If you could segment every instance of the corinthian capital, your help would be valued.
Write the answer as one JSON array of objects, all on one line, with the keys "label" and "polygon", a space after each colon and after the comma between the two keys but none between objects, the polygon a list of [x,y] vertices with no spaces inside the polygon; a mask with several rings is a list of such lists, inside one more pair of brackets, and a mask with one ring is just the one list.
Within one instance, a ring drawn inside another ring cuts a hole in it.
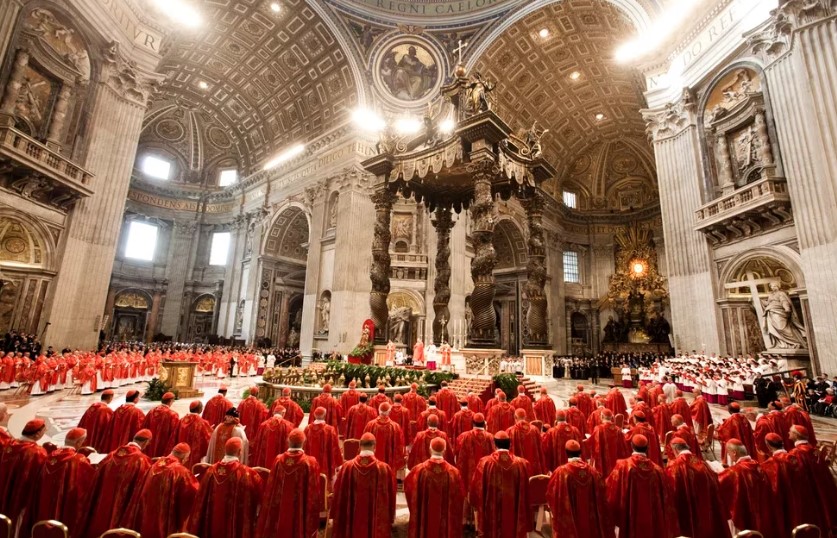
[{"label": "corinthian capital", "polygon": [[694,99],[689,89],[684,89],[682,98],[676,103],[668,104],[661,109],[646,110],[642,111],[643,118],[646,122],[646,131],[651,142],[655,142],[675,136],[688,127],[696,124],[696,107]]},{"label": "corinthian capital", "polygon": [[119,43],[114,40],[108,47],[103,56],[101,81],[124,99],[142,107],[147,107],[151,94],[165,78],[163,74],[153,73],[142,70],[132,61],[126,58],[119,49]]},{"label": "corinthian capital", "polygon": [[795,28],[819,21],[837,13],[837,0],[780,0],[779,6],[774,12],[774,16],[780,15],[786,17]]}]

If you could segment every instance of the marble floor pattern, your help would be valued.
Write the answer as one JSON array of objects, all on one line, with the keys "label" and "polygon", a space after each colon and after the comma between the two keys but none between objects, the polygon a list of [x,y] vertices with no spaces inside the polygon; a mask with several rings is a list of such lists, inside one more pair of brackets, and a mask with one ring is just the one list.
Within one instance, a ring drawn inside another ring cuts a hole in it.
[{"label": "marble floor pattern", "polygon": [[[11,390],[0,393],[0,400],[8,404],[11,414],[8,429],[17,436],[27,421],[36,418],[43,418],[47,423],[48,430],[43,442],[50,441],[60,445],[68,431],[76,426],[81,416],[90,404],[100,400],[99,394],[83,396],[65,391],[29,398],[13,395]],[[566,408],[569,397],[576,391],[578,380],[539,378],[534,380],[545,386],[559,408]],[[237,406],[248,388],[262,380],[259,376],[244,378],[229,378],[222,381],[229,390],[227,397]],[[828,441],[837,440],[837,419],[811,416],[818,438]],[[409,513],[403,492],[398,492],[396,510],[396,523],[393,530],[393,537],[406,536]],[[215,394],[222,382],[211,377],[198,380],[197,387],[205,394],[200,398],[204,403]],[[142,391],[144,382],[115,389],[116,395],[111,405],[114,409],[124,402],[127,391],[135,388]],[[718,423],[729,415],[726,409],[716,405],[710,405],[713,417]],[[175,401],[173,408],[182,416],[187,413],[191,398]],[[583,381],[586,390],[594,389],[601,394],[610,389],[606,378],[602,383],[595,385]],[[138,405],[145,413],[159,403],[141,400]],[[620,388],[628,398],[634,391]],[[466,529],[465,537],[475,536],[474,532]],[[307,415],[301,424],[304,429],[308,419]],[[543,535],[551,535],[547,525]]]}]

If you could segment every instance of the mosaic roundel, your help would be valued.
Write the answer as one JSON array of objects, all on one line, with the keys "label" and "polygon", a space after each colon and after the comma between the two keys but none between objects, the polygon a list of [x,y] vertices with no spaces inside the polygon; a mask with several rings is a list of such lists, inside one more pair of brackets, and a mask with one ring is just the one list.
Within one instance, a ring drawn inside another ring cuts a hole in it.
[{"label": "mosaic roundel", "polygon": [[377,87],[386,96],[400,103],[415,103],[435,94],[442,81],[444,68],[441,59],[430,44],[414,37],[404,39],[398,39],[387,44],[379,51],[375,64],[374,75]]},{"label": "mosaic roundel", "polygon": [[178,122],[172,119],[164,119],[155,126],[156,133],[163,139],[174,142],[180,140],[184,137],[185,133],[183,126]]},{"label": "mosaic roundel", "polygon": [[219,148],[229,148],[232,144],[230,139],[228,135],[221,128],[216,126],[212,126],[207,130],[207,135],[211,143],[215,146]]},{"label": "mosaic roundel", "polygon": [[20,238],[10,238],[5,241],[3,246],[5,250],[13,254],[19,254],[25,251],[27,246],[24,240]]}]

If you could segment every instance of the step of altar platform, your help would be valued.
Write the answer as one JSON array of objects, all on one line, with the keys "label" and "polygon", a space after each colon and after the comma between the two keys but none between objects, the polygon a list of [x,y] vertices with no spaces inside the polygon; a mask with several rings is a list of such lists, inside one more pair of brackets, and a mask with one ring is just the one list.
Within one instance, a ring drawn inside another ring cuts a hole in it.
[{"label": "step of altar platform", "polygon": [[539,390],[541,385],[537,382],[521,374],[517,374],[518,382],[525,387],[528,394],[531,395],[537,394]]},{"label": "step of altar platform", "polygon": [[461,378],[448,382],[448,388],[454,391],[458,398],[464,398],[470,391],[483,399],[483,402],[492,396],[490,394],[492,382],[490,379],[469,378]]}]

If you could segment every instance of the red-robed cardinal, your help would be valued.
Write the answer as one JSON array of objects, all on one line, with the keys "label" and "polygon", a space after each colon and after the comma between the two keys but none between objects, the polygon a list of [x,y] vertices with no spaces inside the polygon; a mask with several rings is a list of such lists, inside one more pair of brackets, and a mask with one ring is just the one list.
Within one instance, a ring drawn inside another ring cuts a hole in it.
[{"label": "red-robed cardinal", "polygon": [[515,410],[515,425],[506,430],[510,440],[510,452],[516,456],[521,457],[527,460],[530,466],[530,471],[532,475],[544,474],[548,472],[546,468],[541,441],[541,435],[539,431],[527,421],[525,410],[519,408]]},{"label": "red-robed cardinal", "polygon": [[255,439],[257,433],[260,426],[268,417],[268,411],[266,407],[258,398],[259,391],[258,387],[253,387],[249,389],[249,395],[239,403],[237,410],[239,414],[241,424],[244,426],[248,439]]},{"label": "red-robed cardinal", "polygon": [[735,533],[747,530],[759,531],[765,538],[781,538],[780,523],[775,515],[783,509],[776,505],[767,476],[762,470],[759,463],[751,456],[743,442],[733,438],[726,442],[725,452],[732,465],[719,474],[720,493],[722,502],[729,510]]},{"label": "red-robed cardinal", "polygon": [[42,419],[34,419],[26,423],[20,440],[13,440],[8,443],[0,454],[0,512],[10,518],[13,526],[21,524],[24,529],[28,529],[29,517],[19,523],[18,520],[24,516],[34,497],[35,492],[33,485],[40,477],[42,468],[47,459],[47,454],[44,448],[36,443],[45,435],[46,425]]},{"label": "red-robed cardinal", "polygon": [[318,461],[320,472],[326,475],[330,484],[337,469],[343,462],[343,458],[339,443],[337,429],[325,423],[326,413],[325,408],[316,408],[313,412],[314,421],[307,426],[304,432],[305,436],[304,450]]},{"label": "red-robed cardinal", "polygon": [[430,444],[431,457],[410,471],[404,482],[404,489],[410,515],[408,534],[409,538],[460,538],[463,533],[462,515],[465,493],[461,476],[458,469],[444,459],[446,444],[442,438],[434,438]]},{"label": "red-robed cardinal", "polygon": [[376,418],[377,414],[376,410],[367,405],[367,394],[361,394],[358,403],[350,408],[345,418],[345,433],[346,439],[360,439],[368,423]]},{"label": "red-robed cardinal", "polygon": [[312,401],[311,408],[314,409],[321,407],[326,410],[326,423],[339,430],[341,421],[343,417],[342,408],[338,400],[331,395],[332,388],[330,384],[323,385],[323,392]]},{"label": "red-robed cardinal", "polygon": [[77,427],[84,429],[88,433],[85,442],[85,446],[91,446],[98,452],[103,453],[107,452],[107,442],[110,425],[113,415],[113,410],[108,406],[114,397],[114,391],[110,389],[106,389],[101,396],[101,401],[93,404],[86,410]]},{"label": "red-robed cardinal", "polygon": [[392,421],[389,416],[392,406],[386,402],[382,402],[379,407],[379,417],[367,423],[364,433],[372,433],[376,439],[375,450],[375,457],[379,460],[387,463],[394,473],[403,468],[405,464],[405,450],[403,433],[399,425]]},{"label": "red-robed cardinal", "polygon": [[231,401],[225,398],[228,390],[226,386],[222,385],[219,389],[217,394],[211,398],[206,404],[202,416],[213,428],[224,421],[225,414],[229,409],[234,407]]},{"label": "red-robed cardinal", "polygon": [[305,414],[301,407],[291,397],[291,392],[290,388],[286,387],[282,389],[282,396],[276,399],[269,410],[269,416],[273,416],[275,413],[275,408],[281,406],[285,408],[284,418],[292,424],[296,429],[300,426]]},{"label": "red-robed cardinal", "polygon": [[288,447],[288,436],[294,428],[292,423],[284,419],[285,407],[279,406],[274,409],[274,415],[262,422],[254,439],[251,443],[248,462],[251,467],[257,467],[270,468],[278,455],[286,451]]},{"label": "red-robed cardinal", "polygon": [[302,448],[306,440],[304,433],[297,428],[290,432],[288,439],[289,449],[275,459],[265,488],[255,534],[256,538],[272,538],[278,536],[290,538],[311,538],[316,536],[319,526],[319,516],[323,499],[319,477],[320,469],[316,459],[306,454]]},{"label": "red-robed cardinal", "polygon": [[837,520],[833,512],[833,504],[837,496],[837,485],[828,465],[809,441],[809,431],[805,426],[793,425],[790,429],[789,437],[795,446],[788,454],[798,458],[802,472],[801,476],[797,477],[798,481],[806,485],[806,492],[799,494],[804,498],[803,507],[805,511],[805,521],[813,523],[822,529],[831,529]]},{"label": "red-robed cardinal", "polygon": [[140,392],[136,390],[130,390],[126,395],[126,403],[117,408],[110,423],[105,452],[110,452],[130,442],[136,433],[141,429],[144,418],[144,413],[135,406],[140,397]]},{"label": "red-robed cardinal", "polygon": [[719,425],[716,431],[718,438],[722,443],[721,461],[726,463],[726,445],[732,439],[736,439],[743,443],[746,449],[748,454],[755,454],[755,441],[752,427],[747,417],[740,413],[740,406],[737,402],[733,402],[728,405],[730,416]]},{"label": "red-robed cardinal", "polygon": [[185,443],[190,446],[191,450],[189,459],[185,466],[190,469],[207,455],[209,442],[212,434],[212,429],[208,421],[202,418],[201,414],[203,407],[201,401],[195,400],[190,403],[190,412],[180,420],[177,436],[177,443]]},{"label": "red-robed cardinal", "polygon": [[460,472],[464,484],[468,487],[470,484],[479,461],[484,457],[491,454],[494,450],[494,443],[493,436],[485,430],[485,418],[482,413],[474,414],[473,429],[460,435],[456,444],[456,465]]},{"label": "red-robed cardinal", "polygon": [[582,444],[584,437],[577,428],[569,424],[566,420],[566,413],[563,409],[556,412],[556,425],[549,429],[542,439],[542,443],[545,461],[548,470],[553,470],[567,463],[567,457],[565,448],[567,441],[574,440]]},{"label": "red-robed cardinal", "polygon": [[602,414],[602,424],[596,427],[587,441],[589,445],[593,465],[603,476],[607,476],[615,466],[617,461],[629,456],[630,452],[621,429],[612,422],[612,414],[608,408]]},{"label": "red-robed cardinal", "polygon": [[175,395],[170,392],[166,392],[161,399],[161,405],[155,407],[146,415],[142,424],[142,428],[148,429],[152,432],[153,436],[151,443],[146,447],[145,452],[151,458],[167,456],[176,443],[177,431],[180,421],[179,415],[170,408],[175,400]]},{"label": "red-robed cardinal", "polygon": [[548,427],[552,427],[555,423],[556,414],[557,410],[554,402],[551,397],[548,396],[547,389],[541,386],[540,391],[540,395],[534,406],[534,412],[537,420],[539,420]]}]

